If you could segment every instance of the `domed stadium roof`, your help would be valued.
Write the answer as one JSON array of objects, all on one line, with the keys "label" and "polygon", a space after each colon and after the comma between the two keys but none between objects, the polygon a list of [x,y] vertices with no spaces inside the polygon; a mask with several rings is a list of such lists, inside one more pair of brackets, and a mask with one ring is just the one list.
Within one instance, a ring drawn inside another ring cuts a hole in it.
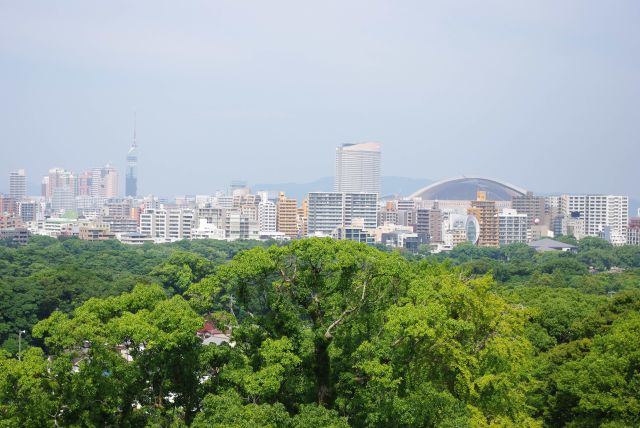
[{"label": "domed stadium roof", "polygon": [[526,190],[516,186],[497,180],[484,177],[471,177],[461,176],[437,182],[421,189],[411,195],[410,198],[419,198],[425,200],[476,200],[478,190],[486,192],[487,200],[502,201],[511,200],[513,196],[521,196],[526,194]]}]

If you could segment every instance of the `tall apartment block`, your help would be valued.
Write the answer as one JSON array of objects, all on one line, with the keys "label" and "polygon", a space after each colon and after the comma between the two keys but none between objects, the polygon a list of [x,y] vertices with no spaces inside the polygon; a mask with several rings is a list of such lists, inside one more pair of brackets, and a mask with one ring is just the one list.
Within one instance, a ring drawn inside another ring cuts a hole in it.
[{"label": "tall apartment block", "polygon": [[584,220],[584,234],[588,236],[601,236],[607,226],[607,235],[613,245],[623,245],[626,241],[626,231],[629,219],[628,213],[629,203],[628,196],[610,195],[562,195],[560,203],[562,214],[567,218],[578,218]]},{"label": "tall apartment block", "polygon": [[374,229],[378,226],[377,219],[377,211],[378,193],[344,193],[344,226],[352,226],[357,220],[362,222],[362,226],[366,229]]},{"label": "tall apartment block", "polygon": [[[109,164],[105,165],[107,166],[91,169],[91,179],[89,183],[89,196],[104,198],[114,198],[118,196],[118,184],[119,180],[117,170]],[[80,185],[81,180],[79,180]]]},{"label": "tall apartment block", "polygon": [[512,208],[516,210],[520,214],[526,214],[528,217],[529,224],[537,224],[536,219],[539,223],[550,224],[550,219],[546,209],[545,198],[540,196],[536,196],[531,192],[527,192],[525,195],[512,197]]},{"label": "tall apartment block", "polygon": [[344,224],[343,202],[344,194],[337,192],[311,192],[308,197],[308,222],[307,226],[309,235],[313,235],[317,233],[328,235],[332,233],[334,229]]},{"label": "tall apartment block", "polygon": [[495,201],[490,201],[486,200],[486,193],[480,190],[477,194],[477,200],[471,202],[471,208],[468,209],[468,214],[475,216],[479,223],[480,231],[478,242],[478,246],[495,247],[499,247],[499,227],[498,210]]},{"label": "tall apartment block", "polygon": [[24,169],[19,170],[10,172],[9,177],[9,197],[10,197],[17,201],[26,197],[26,174]]},{"label": "tall apartment block", "polygon": [[47,176],[43,179],[43,195],[48,199],[52,199],[56,189],[65,189],[74,197],[77,193],[77,181],[75,175],[71,172],[61,168],[51,168],[49,171]]},{"label": "tall apartment block", "polygon": [[377,226],[377,193],[353,193],[331,192],[313,192],[309,193],[308,204],[308,213],[307,226],[309,235],[313,235],[317,233],[328,235],[332,233],[335,228],[343,226],[351,226],[356,220],[361,221],[364,228],[369,229],[375,229]]},{"label": "tall apartment block", "polygon": [[430,209],[424,209],[420,208],[416,210],[416,224],[415,229],[416,233],[427,236],[427,239],[432,243],[438,243],[443,241],[442,233],[443,219],[442,211],[435,207]]},{"label": "tall apartment block", "polygon": [[308,232],[307,224],[308,214],[308,200],[303,198],[301,205],[297,210],[297,225],[299,233],[301,237],[307,236]]},{"label": "tall apartment block", "polygon": [[238,212],[230,212],[226,214],[225,223],[225,229],[226,239],[231,240],[242,240],[259,239],[259,228],[258,221],[251,218]]},{"label": "tall apartment block", "polygon": [[277,219],[277,231],[282,233],[291,238],[296,238],[298,235],[297,206],[297,200],[292,198],[287,198],[283,192],[280,192],[276,205]]},{"label": "tall apartment block", "polygon": [[528,243],[528,231],[529,227],[528,215],[524,213],[520,213],[514,209],[504,209],[498,214],[499,230],[499,245],[506,245],[516,243]]},{"label": "tall apartment block", "polygon": [[266,199],[260,201],[258,205],[258,219],[259,229],[260,233],[272,233],[277,231],[277,212],[276,205],[273,201]]},{"label": "tall apartment block", "polygon": [[56,187],[53,191],[51,198],[51,207],[53,211],[58,212],[63,212],[77,209],[76,208],[76,203],[74,194],[72,190],[68,187]]},{"label": "tall apartment block", "polygon": [[384,207],[380,208],[378,212],[378,225],[393,224],[399,224],[398,217],[398,211],[396,205],[393,201],[387,201]]},{"label": "tall apartment block", "polygon": [[380,194],[381,180],[380,176],[381,152],[381,144],[370,142],[369,143],[351,144],[344,144],[336,149],[335,177],[334,192],[357,193],[373,193]]},{"label": "tall apartment block", "polygon": [[140,215],[140,232],[145,235],[153,238],[157,240],[165,240],[169,241],[185,239],[190,239],[191,235],[191,229],[195,227],[193,210],[187,209],[149,209]]},{"label": "tall apartment block", "polygon": [[77,196],[90,196],[91,191],[92,177],[92,171],[86,171],[81,173],[77,177]]}]

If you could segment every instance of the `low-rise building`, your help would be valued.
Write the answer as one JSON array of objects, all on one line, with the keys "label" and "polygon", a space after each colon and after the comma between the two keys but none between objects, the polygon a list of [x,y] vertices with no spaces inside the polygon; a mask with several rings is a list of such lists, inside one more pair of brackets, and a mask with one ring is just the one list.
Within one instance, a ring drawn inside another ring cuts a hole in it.
[{"label": "low-rise building", "polygon": [[115,233],[111,232],[108,224],[102,223],[95,223],[97,224],[79,225],[79,239],[83,240],[94,241],[99,241],[115,239],[116,237]]},{"label": "low-rise building", "polygon": [[554,251],[577,252],[577,247],[573,245],[554,240],[549,238],[545,238],[540,240],[531,242],[528,245],[533,248],[539,252]]},{"label": "low-rise building", "polygon": [[153,243],[155,239],[142,233],[134,232],[132,233],[123,233],[117,236],[118,240],[124,244],[131,245],[142,245],[146,243]]},{"label": "low-rise building", "polygon": [[[640,245],[640,216],[637,217],[632,217],[629,219],[629,223],[627,231],[627,245]],[[640,209],[639,212],[640,215]]]},{"label": "low-rise building", "polygon": [[474,244],[478,244],[481,233],[481,226],[475,215],[464,215],[453,213],[446,213],[443,222],[443,229],[442,233],[443,239],[443,243],[442,250],[450,250],[459,244],[467,242]]},{"label": "low-rise building", "polygon": [[30,231],[26,228],[22,227],[15,228],[0,228],[0,240],[5,241],[11,241],[11,243],[18,245],[23,245],[27,244],[29,239],[31,235]]},{"label": "low-rise building", "polygon": [[208,223],[206,219],[199,219],[199,224],[197,228],[193,228],[191,232],[191,239],[205,239],[222,240],[226,240],[226,234],[224,229],[220,229],[214,224]]},{"label": "low-rise building", "polygon": [[375,243],[375,239],[372,233],[365,229],[361,226],[339,226],[333,231],[332,236],[334,239],[341,240],[349,240],[367,244],[371,245]]}]

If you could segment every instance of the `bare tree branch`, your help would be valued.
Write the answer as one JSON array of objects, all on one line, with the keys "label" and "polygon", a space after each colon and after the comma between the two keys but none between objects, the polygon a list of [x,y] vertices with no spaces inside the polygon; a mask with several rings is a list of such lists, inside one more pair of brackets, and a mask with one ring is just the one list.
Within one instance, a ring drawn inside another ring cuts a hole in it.
[{"label": "bare tree branch", "polygon": [[341,323],[342,323],[345,317],[349,314],[357,309],[358,308],[357,306],[346,310],[342,312],[341,316],[332,323],[329,326],[325,332],[324,337],[328,339],[332,338],[331,330]]}]

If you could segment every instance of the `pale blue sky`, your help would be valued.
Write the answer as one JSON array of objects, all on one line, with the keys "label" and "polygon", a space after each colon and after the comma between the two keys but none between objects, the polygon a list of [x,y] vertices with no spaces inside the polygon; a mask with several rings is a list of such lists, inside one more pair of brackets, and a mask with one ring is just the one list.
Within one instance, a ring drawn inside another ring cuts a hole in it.
[{"label": "pale blue sky", "polygon": [[212,192],[236,178],[256,182],[308,181],[333,174],[334,149],[338,144],[374,140],[383,143],[383,174],[438,179],[465,174],[493,176],[535,191],[623,193],[640,199],[640,1],[448,1],[325,1],[196,1],[174,2],[144,1],[0,1],[0,173],[4,178],[11,169],[24,168],[36,183],[49,167],[58,166],[78,171],[110,161],[122,170],[132,131],[133,113],[137,110],[140,153],[141,192],[167,195]]}]

